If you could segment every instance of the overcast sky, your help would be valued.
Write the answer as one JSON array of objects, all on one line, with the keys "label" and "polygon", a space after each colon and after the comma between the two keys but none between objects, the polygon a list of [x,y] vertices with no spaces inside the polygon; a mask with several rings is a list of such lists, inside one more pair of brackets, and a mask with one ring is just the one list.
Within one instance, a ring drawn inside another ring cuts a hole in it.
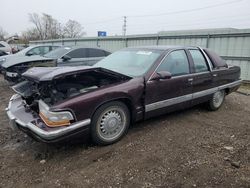
[{"label": "overcast sky", "polygon": [[164,30],[182,30],[193,29],[216,28],[230,27],[237,28],[250,28],[250,0],[101,0],[16,0],[0,0],[1,9],[0,14],[0,27],[10,34],[19,33],[33,26],[29,22],[28,13],[46,13],[51,15],[62,23],[64,23],[69,19],[75,20],[82,24],[88,36],[96,36],[98,30],[107,31],[108,35],[122,35],[123,16],[127,16],[127,34],[134,34],[155,33]]}]

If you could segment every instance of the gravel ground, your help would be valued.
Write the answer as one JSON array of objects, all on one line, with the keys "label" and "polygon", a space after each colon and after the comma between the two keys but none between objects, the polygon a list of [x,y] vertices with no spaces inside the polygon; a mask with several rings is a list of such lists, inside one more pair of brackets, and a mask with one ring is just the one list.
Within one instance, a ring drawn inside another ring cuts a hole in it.
[{"label": "gravel ground", "polygon": [[13,132],[8,126],[8,119],[4,111],[12,92],[0,75],[0,187],[106,187],[250,187],[250,97],[236,93],[229,95],[221,109],[215,112],[210,112],[200,106],[162,116],[143,122],[138,123],[131,128],[128,134],[119,142],[110,146],[102,147],[81,143],[76,144],[50,145],[36,142],[21,132]]}]

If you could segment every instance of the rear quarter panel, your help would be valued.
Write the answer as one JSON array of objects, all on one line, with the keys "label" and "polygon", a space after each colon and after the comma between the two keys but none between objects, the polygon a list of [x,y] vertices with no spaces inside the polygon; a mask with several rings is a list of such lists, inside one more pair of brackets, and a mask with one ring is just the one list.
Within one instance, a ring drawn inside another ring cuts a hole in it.
[{"label": "rear quarter panel", "polygon": [[221,68],[217,70],[213,70],[212,73],[215,76],[213,77],[215,86],[218,86],[230,83],[236,81],[240,79],[240,67],[236,66],[230,66],[227,68]]}]

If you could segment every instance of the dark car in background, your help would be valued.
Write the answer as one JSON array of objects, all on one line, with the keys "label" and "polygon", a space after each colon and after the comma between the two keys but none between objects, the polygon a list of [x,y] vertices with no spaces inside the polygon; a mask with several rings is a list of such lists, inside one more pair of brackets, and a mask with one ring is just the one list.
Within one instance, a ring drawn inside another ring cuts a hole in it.
[{"label": "dark car in background", "polygon": [[105,50],[98,48],[93,48],[82,46],[64,46],[66,47],[62,47],[50,52],[50,53],[45,54],[43,57],[51,59],[56,59],[57,63],[57,66],[72,66],[87,65],[91,66],[93,65],[105,57],[111,54],[111,53]]},{"label": "dark car in background", "polygon": [[220,57],[210,50],[194,47],[151,46],[153,47],[140,47],[123,49],[112,54],[91,67],[86,66],[82,67],[60,67],[40,68],[42,67],[31,68],[22,75],[26,80],[14,86],[13,89],[17,94],[13,95],[6,110],[12,127],[20,129],[36,139],[45,142],[56,142],[79,136],[81,140],[86,139],[90,134],[93,141],[98,144],[104,145],[111,144],[121,139],[126,133],[131,123],[169,112],[190,107],[197,104],[205,103],[210,110],[218,110],[222,105],[226,95],[237,90],[241,83],[240,74],[240,68],[236,66],[228,66]]},{"label": "dark car in background", "polygon": [[60,47],[42,56],[35,56],[27,57],[25,56],[17,58],[12,58],[12,61],[7,61],[2,64],[2,71],[6,80],[10,82],[19,82],[21,78],[21,74],[27,70],[32,67],[38,67],[61,66],[66,66],[93,65],[99,61],[110,54],[110,52],[104,50],[99,48],[93,48],[77,46],[68,46],[70,47],[63,46],[65,47]]}]

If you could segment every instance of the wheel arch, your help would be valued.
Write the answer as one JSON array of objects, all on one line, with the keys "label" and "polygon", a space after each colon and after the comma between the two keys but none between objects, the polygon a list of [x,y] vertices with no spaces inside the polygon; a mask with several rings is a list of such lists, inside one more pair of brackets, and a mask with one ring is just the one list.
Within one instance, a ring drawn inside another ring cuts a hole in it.
[{"label": "wheel arch", "polygon": [[115,98],[108,100],[105,101],[99,104],[95,109],[91,115],[91,119],[92,119],[97,110],[102,106],[108,103],[113,102],[121,102],[126,105],[129,111],[130,115],[130,122],[131,120],[130,124],[131,123],[135,121],[135,114],[134,116],[135,109],[134,109],[132,100],[128,97],[118,97],[120,98]]},{"label": "wheel arch", "polygon": [[225,88],[224,90],[226,95],[228,95],[230,92],[230,88]]}]

